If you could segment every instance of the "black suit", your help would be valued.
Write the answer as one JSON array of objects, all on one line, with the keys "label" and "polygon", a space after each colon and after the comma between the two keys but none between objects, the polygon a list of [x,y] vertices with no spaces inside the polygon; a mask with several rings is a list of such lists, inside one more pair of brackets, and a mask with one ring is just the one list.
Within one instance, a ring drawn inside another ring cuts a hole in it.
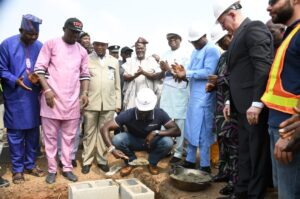
[{"label": "black suit", "polygon": [[260,99],[265,90],[269,72],[273,58],[273,46],[272,37],[268,29],[262,22],[256,21],[252,21],[246,17],[235,33],[232,41],[228,50],[228,55],[227,62],[229,69],[231,106],[233,111],[237,112],[238,116],[239,153],[238,170],[239,168],[239,178],[236,187],[236,192],[248,192],[248,198],[263,198],[266,186],[266,162],[270,154],[268,152],[267,110],[264,108],[259,117],[259,124],[255,125],[249,125],[246,116],[247,109],[251,107],[252,102],[260,102]]}]

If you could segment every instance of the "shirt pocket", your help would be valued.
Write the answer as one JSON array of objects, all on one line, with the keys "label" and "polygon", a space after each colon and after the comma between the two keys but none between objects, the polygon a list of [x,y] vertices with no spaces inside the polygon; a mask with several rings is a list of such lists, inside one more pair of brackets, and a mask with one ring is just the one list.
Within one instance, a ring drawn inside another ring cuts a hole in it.
[{"label": "shirt pocket", "polygon": [[111,80],[115,80],[115,68],[111,66],[108,66],[108,79]]}]

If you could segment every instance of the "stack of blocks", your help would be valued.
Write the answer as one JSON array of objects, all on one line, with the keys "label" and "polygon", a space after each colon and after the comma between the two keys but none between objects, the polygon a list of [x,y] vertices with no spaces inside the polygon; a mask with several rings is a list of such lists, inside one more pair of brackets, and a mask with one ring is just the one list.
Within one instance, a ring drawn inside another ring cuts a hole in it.
[{"label": "stack of blocks", "polygon": [[92,199],[96,198],[115,199],[154,199],[154,192],[152,191],[137,179],[133,177],[132,179],[128,179],[116,180],[116,182],[110,179],[102,180],[91,181],[81,182],[69,184],[69,199]]}]

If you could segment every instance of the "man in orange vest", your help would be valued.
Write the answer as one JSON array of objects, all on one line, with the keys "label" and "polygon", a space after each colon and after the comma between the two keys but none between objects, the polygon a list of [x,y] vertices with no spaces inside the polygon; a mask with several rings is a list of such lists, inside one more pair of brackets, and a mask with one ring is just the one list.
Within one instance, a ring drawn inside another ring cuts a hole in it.
[{"label": "man in orange vest", "polygon": [[279,124],[292,116],[295,112],[293,108],[297,105],[300,95],[300,50],[299,46],[300,42],[300,1],[276,0],[270,0],[269,5],[267,9],[270,14],[273,23],[281,23],[287,25],[286,31],[283,37],[283,41],[277,51],[270,73],[267,87],[262,99],[265,105],[270,108],[269,117],[269,130],[271,146],[272,157],[273,171],[273,180],[278,188],[278,198],[291,199],[300,198],[300,151],[287,152],[283,150],[284,146],[288,143],[290,138],[287,136],[280,137],[279,130]]}]

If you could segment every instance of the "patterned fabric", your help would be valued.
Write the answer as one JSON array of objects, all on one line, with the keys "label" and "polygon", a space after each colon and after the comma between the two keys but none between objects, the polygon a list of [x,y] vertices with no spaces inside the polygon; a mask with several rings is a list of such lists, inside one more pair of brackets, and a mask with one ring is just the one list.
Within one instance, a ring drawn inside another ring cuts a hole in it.
[{"label": "patterned fabric", "polygon": [[[125,80],[123,90],[124,98],[123,102],[124,108],[123,106],[124,110],[127,110],[136,106],[135,101],[136,95],[140,89],[144,88],[148,88],[152,89],[157,95],[158,87],[158,81],[148,79],[146,76],[142,75],[139,76],[130,82],[126,81]],[[159,66],[155,60],[152,56],[151,56],[139,61],[136,57],[126,59],[128,61],[121,66],[124,68],[124,74],[134,75],[140,67],[145,71],[148,72],[160,72],[160,70]]]},{"label": "patterned fabric", "polygon": [[[42,46],[41,42],[37,40],[33,44],[26,46],[22,43],[20,39],[20,35],[15,35],[4,40],[0,46],[0,74],[3,91],[4,102],[5,110],[4,119],[5,127],[9,129],[16,129],[21,130],[34,128],[40,125],[40,119],[39,115],[40,109],[38,97],[40,92],[40,86],[33,84],[29,81],[28,76],[26,70],[29,70],[30,73],[33,73],[35,63],[39,53]],[[32,91],[28,91],[16,85],[16,80],[23,75],[23,83],[32,89]],[[30,67],[27,66],[28,61]]]},{"label": "patterned fabric", "polygon": [[217,69],[217,75],[218,75],[216,95],[217,101],[215,113],[215,127],[218,138],[219,146],[219,173],[223,173],[229,177],[229,181],[234,184],[237,182],[237,177],[238,173],[237,169],[238,151],[237,149],[238,147],[237,120],[235,115],[231,112],[231,118],[229,122],[225,121],[223,113],[224,106],[226,101],[229,100],[229,81],[226,62],[227,52],[224,52],[220,58]]},{"label": "patterned fabric", "polygon": [[23,15],[21,24],[21,28],[27,31],[32,32],[37,32],[38,34],[39,30],[39,25],[42,24],[42,20],[35,16],[30,14],[26,14],[28,15]]}]

